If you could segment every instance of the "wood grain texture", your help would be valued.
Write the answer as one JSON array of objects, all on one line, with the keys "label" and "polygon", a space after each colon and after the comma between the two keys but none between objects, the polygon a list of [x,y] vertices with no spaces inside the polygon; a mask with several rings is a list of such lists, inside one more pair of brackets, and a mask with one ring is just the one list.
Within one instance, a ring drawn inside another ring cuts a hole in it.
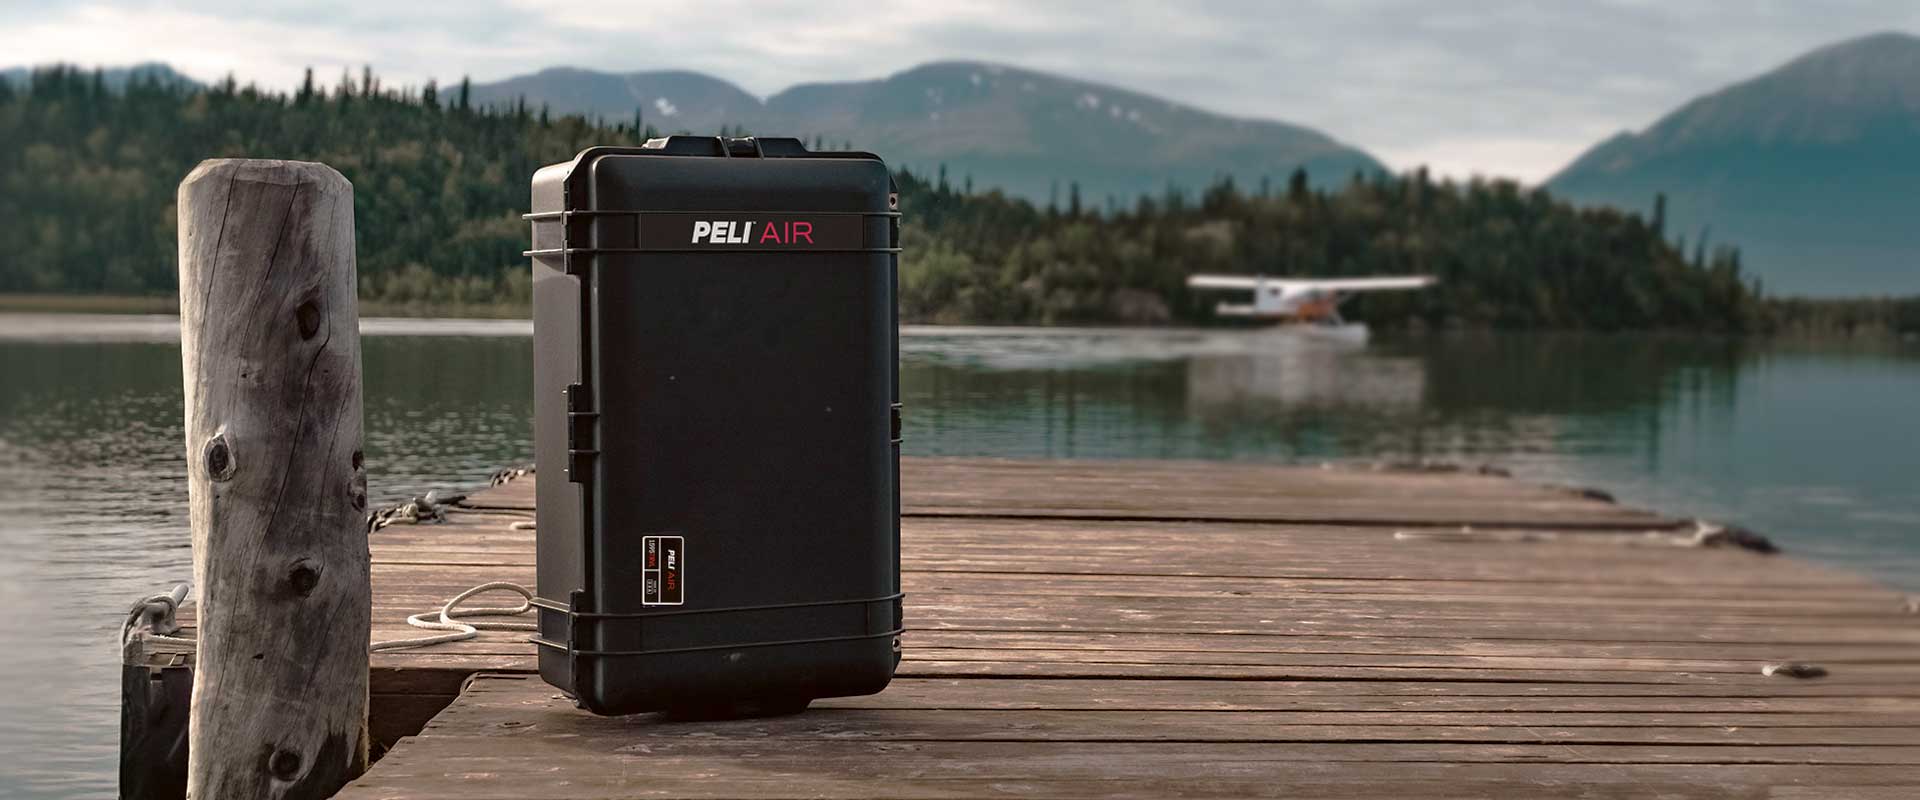
[{"label": "wood grain texture", "polygon": [[365,768],[370,616],[369,555],[364,528],[366,492],[362,454],[362,403],[351,184],[326,165],[286,161],[216,160],[202,163],[179,187],[180,285],[189,485],[200,645],[191,714],[188,796],[198,798],[324,798]]},{"label": "wood grain texture", "polygon": [[[907,459],[902,548],[908,631],[898,678],[879,696],[823,700],[797,717],[681,724],[655,717],[593,718],[533,675],[533,646],[512,634],[375,658],[377,691],[408,697],[411,714],[456,691],[460,697],[341,793],[350,798],[882,797],[1083,796],[1592,797],[1905,797],[1920,790],[1920,634],[1899,593],[1852,574],[1789,557],[1673,545],[1666,518],[1512,480],[1467,473],[1404,473],[1230,465]],[[533,535],[507,527],[531,502],[532,477],[475,495],[449,524],[390,527],[373,537],[376,639],[405,635],[399,620],[479,581],[533,579]],[[1482,525],[1557,534],[1528,541],[1461,542],[1394,534]],[[1831,673],[1820,681],[1768,678],[1759,668],[1788,659],[1823,664]],[[1178,519],[1132,513],[1163,499]]]},{"label": "wood grain texture", "polygon": [[[1644,530],[1673,527],[1676,519],[1592,499],[1572,490],[1535,485],[1471,472],[1429,472],[1192,461],[1035,461],[977,458],[902,458],[902,513],[909,516],[1012,517],[1153,521],[1276,522],[1386,526],[1475,525],[1486,528],[1545,527],[1560,530]],[[475,500],[479,507],[526,510],[534,507],[533,481],[511,482]]]}]

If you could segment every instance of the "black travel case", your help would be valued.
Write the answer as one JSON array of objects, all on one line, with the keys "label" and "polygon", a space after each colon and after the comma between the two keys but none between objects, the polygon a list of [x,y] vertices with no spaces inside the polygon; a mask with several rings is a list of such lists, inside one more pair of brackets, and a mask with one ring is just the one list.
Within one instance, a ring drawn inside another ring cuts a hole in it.
[{"label": "black travel case", "polygon": [[795,712],[815,698],[875,693],[886,687],[898,662],[902,618],[898,551],[897,198],[887,167],[871,153],[810,152],[796,139],[675,136],[634,148],[596,147],[538,171],[532,180],[532,247],[535,330],[539,665],[542,677],[597,714],[667,711],[689,717]]}]

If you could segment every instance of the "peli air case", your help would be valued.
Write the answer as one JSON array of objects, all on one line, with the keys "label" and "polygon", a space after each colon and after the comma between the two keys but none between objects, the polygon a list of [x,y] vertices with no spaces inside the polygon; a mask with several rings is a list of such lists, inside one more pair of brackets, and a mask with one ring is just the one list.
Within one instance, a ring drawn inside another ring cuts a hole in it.
[{"label": "peli air case", "polygon": [[593,148],[534,174],[531,212],[535,318],[539,665],[542,676],[597,714],[660,710],[706,716],[796,711],[815,698],[875,693],[887,685],[897,664],[902,621],[898,550],[897,201],[887,167],[871,153],[810,153],[796,139],[681,137],[652,140],[640,148]]}]

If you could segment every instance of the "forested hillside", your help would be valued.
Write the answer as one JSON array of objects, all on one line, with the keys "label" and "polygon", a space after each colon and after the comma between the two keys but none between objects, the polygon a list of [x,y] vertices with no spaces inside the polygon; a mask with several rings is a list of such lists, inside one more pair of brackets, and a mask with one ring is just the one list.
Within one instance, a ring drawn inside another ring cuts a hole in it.
[{"label": "forested hillside", "polygon": [[[1762,324],[1761,305],[1741,277],[1737,250],[1682,254],[1664,241],[1658,222],[1610,210],[1583,211],[1508,182],[1435,183],[1418,171],[1403,178],[1358,176],[1336,190],[1317,189],[1300,174],[1280,185],[1238,186],[1223,181],[1195,197],[1172,192],[1115,209],[1094,209],[1069,186],[1055,209],[974,190],[965,175],[900,176],[906,220],[901,302],[907,319],[949,322],[1107,322],[1204,321],[1214,299],[1189,296],[1183,278],[1195,271],[1319,275],[1432,272],[1443,279],[1439,290],[1356,301],[1356,315],[1380,323],[1456,327],[1747,330]],[[339,168],[355,185],[362,297],[397,303],[524,303],[527,291],[524,211],[532,171],[592,144],[635,144],[649,133],[624,125],[604,127],[523,107],[482,112],[461,88],[389,89],[368,74],[282,96],[224,84],[197,91],[140,80],[115,93],[91,72],[41,71],[26,86],[0,85],[0,292],[165,294],[175,287],[174,190],[179,180],[203,157],[245,156],[319,160]]]},{"label": "forested hillside", "polygon": [[1509,182],[1436,185],[1418,170],[1406,178],[1357,179],[1335,192],[1314,191],[1298,173],[1287,186],[1246,192],[1228,182],[1218,184],[1197,198],[1142,199],[1133,209],[1104,217],[1068,208],[1049,213],[995,197],[973,197],[937,181],[912,180],[917,235],[906,242],[914,261],[903,276],[902,309],[909,317],[948,321],[1148,321],[1159,317],[1154,298],[1168,298],[1170,315],[1182,319],[1203,318],[1217,294],[1191,298],[1182,285],[1192,272],[1259,272],[1271,275],[1341,276],[1392,273],[1435,274],[1442,280],[1435,291],[1365,297],[1355,302],[1356,315],[1377,323],[1503,328],[1748,330],[1760,323],[1758,299],[1741,279],[1738,253],[1730,248],[1685,259],[1640,218],[1611,211],[1581,211]]},{"label": "forested hillside", "polygon": [[481,114],[463,106],[457,88],[446,97],[431,89],[408,96],[382,88],[370,74],[281,97],[227,84],[190,92],[139,80],[114,93],[91,73],[40,71],[28,87],[0,86],[0,292],[172,292],[176,284],[174,193],[179,182],[200,160],[211,157],[270,157],[322,161],[338,169],[354,183],[362,296],[399,301],[481,302],[526,294],[523,212],[532,171],[593,143],[636,143],[640,138],[630,130],[594,129],[577,119],[543,119],[536,113]]}]

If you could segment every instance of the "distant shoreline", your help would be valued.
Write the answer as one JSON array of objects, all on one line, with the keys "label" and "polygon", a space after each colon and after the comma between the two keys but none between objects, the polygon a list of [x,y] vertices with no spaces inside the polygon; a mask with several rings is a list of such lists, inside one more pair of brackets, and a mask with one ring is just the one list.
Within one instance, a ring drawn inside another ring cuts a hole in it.
[{"label": "distant shoreline", "polygon": [[[0,312],[151,315],[178,315],[178,297],[168,295],[52,294],[0,293]],[[361,300],[359,310],[362,317],[430,318],[439,319],[531,319],[531,305],[506,302],[475,304],[397,303]]]},{"label": "distant shoreline", "polygon": [[[178,316],[178,302],[175,296],[92,294],[33,294],[0,292],[0,314],[141,316]],[[405,323],[430,321],[531,322],[532,306],[508,302],[471,304],[397,303],[361,299],[358,312],[363,320],[391,321],[377,326],[375,334],[413,332]],[[1118,325],[1111,323],[1048,325],[1029,322],[1009,323],[932,323],[903,321],[902,330],[919,335],[1096,334],[1102,332],[1187,332],[1196,333],[1248,330],[1244,327],[1179,324]],[[1744,334],[1666,329],[1642,329],[1607,331],[1584,331],[1576,329],[1527,329],[1532,333],[1581,333],[1599,335],[1691,336],[1822,341],[1845,340],[1911,342],[1920,341],[1920,332],[1886,326],[1882,319],[1850,329],[1823,329],[1819,327],[1785,326],[1769,331]],[[1842,307],[1849,304],[1920,303],[1920,299],[1774,298],[1766,302],[1785,305]],[[1407,330],[1381,327],[1381,331],[1417,336],[1487,333],[1492,329]],[[501,332],[489,328],[489,336]]]}]

